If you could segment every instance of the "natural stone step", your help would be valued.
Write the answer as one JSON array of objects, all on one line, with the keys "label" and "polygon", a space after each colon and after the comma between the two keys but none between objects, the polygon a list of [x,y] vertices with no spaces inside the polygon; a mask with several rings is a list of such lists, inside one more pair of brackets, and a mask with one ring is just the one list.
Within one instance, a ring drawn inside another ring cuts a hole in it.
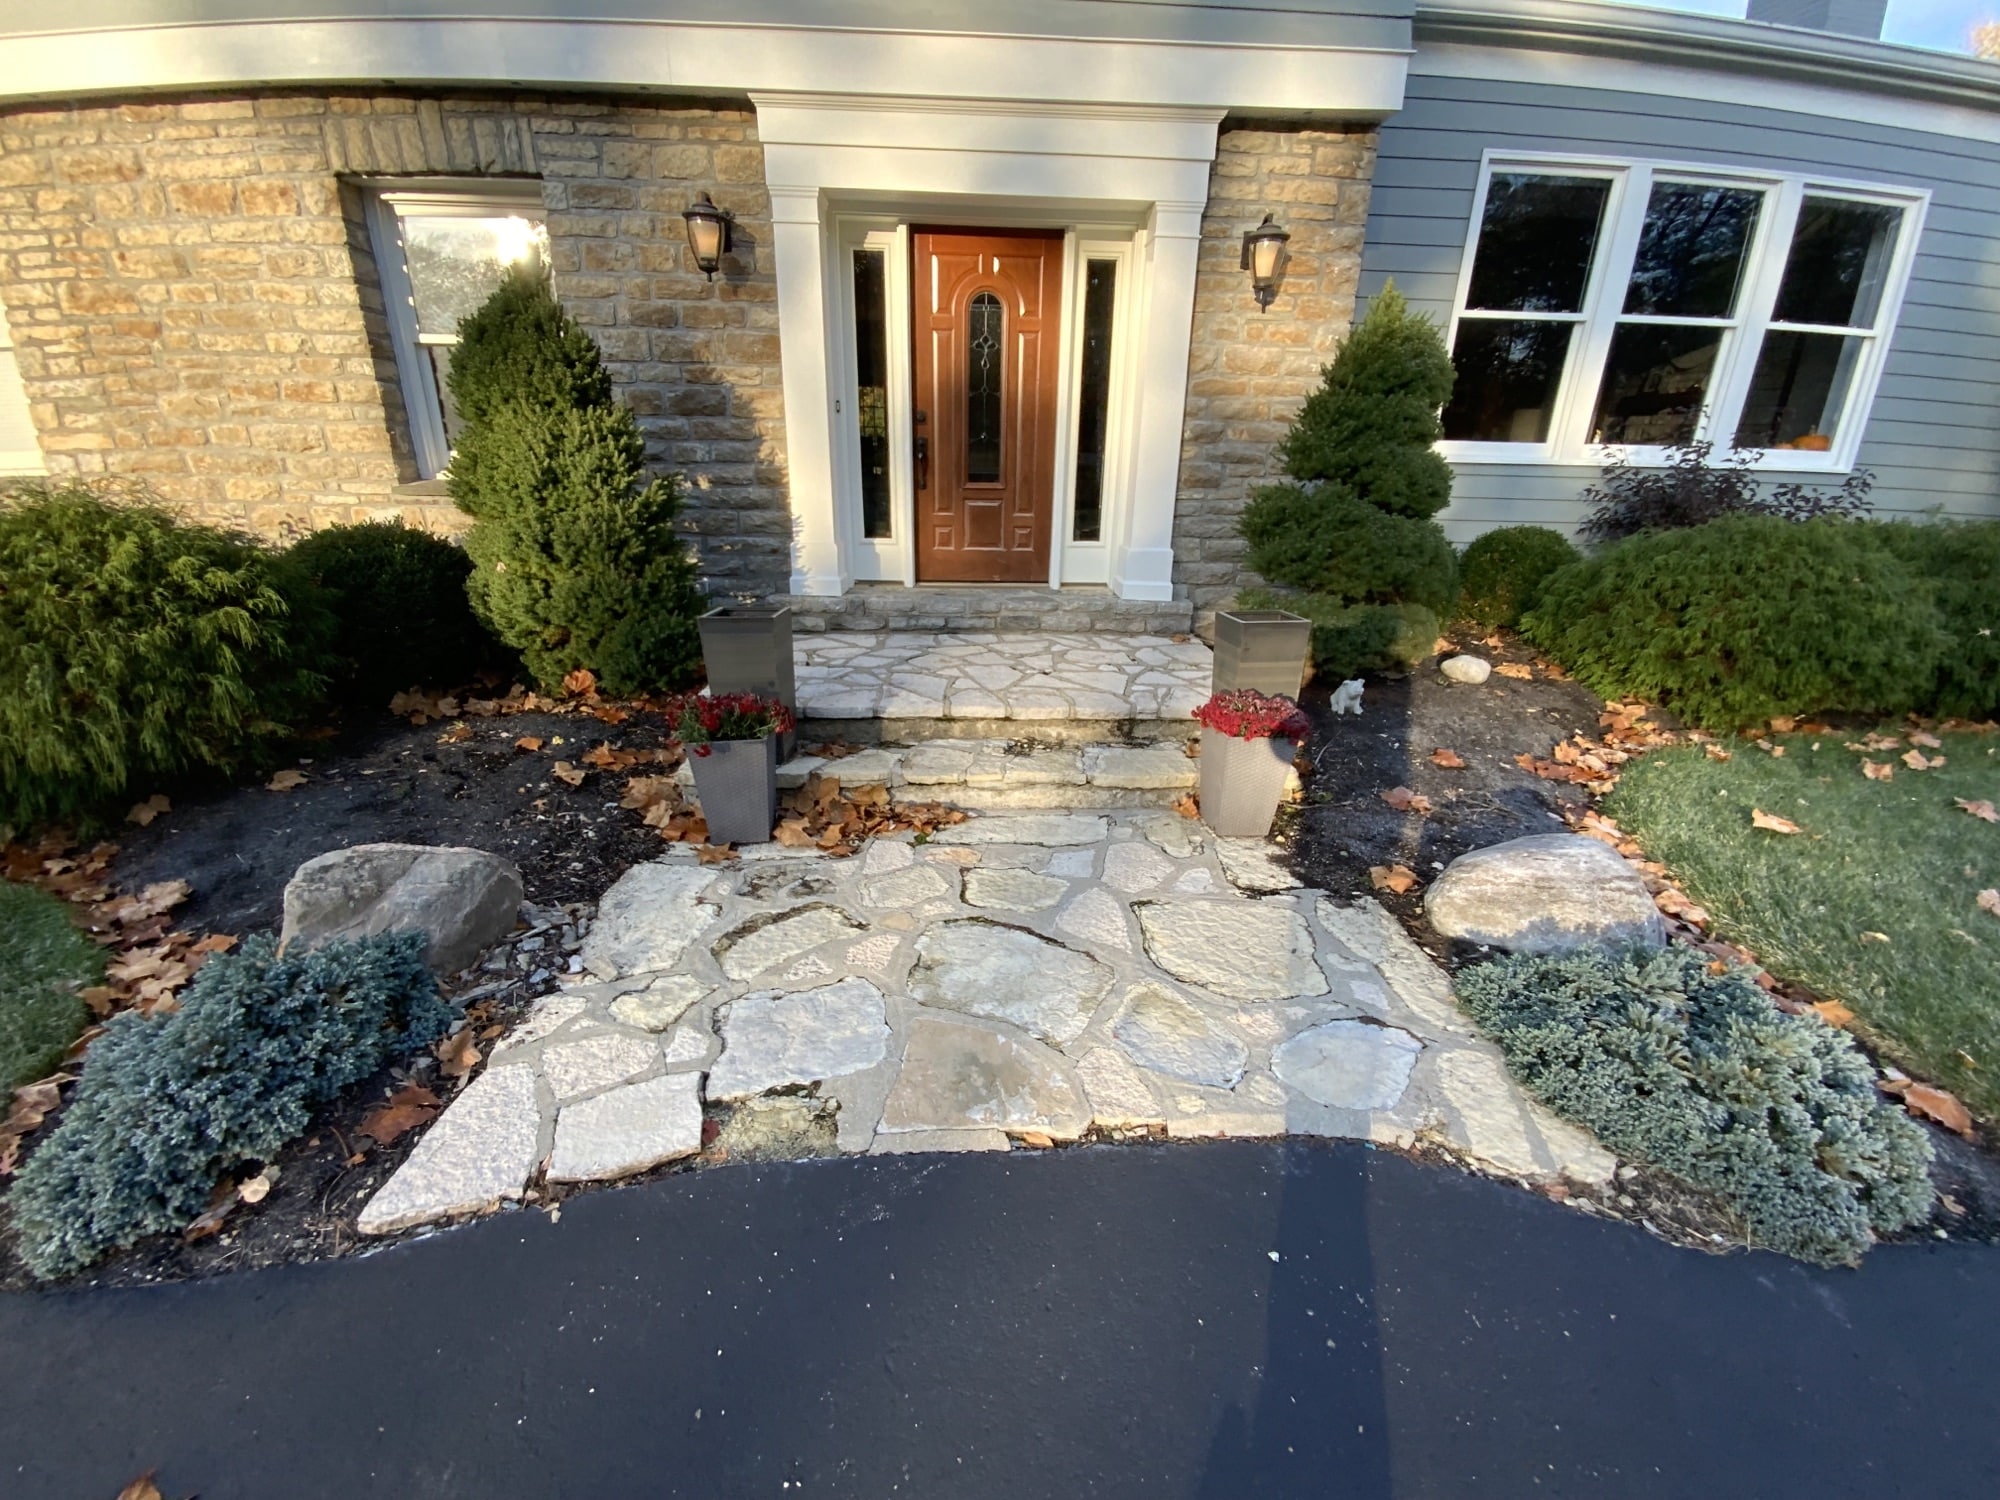
[{"label": "natural stone step", "polygon": [[902,585],[864,583],[839,596],[776,596],[768,602],[789,606],[797,631],[1113,631],[1165,635],[1190,632],[1193,615],[1191,603],[1124,600],[1100,586],[1070,586],[1060,589],[971,585]]},{"label": "natural stone step", "polygon": [[[1186,739],[1071,745],[1049,745],[997,739],[956,739],[873,747],[841,758],[802,754],[778,768],[780,790],[801,787],[814,772],[839,779],[844,787],[884,786],[898,802],[937,802],[974,811],[1022,809],[1114,810],[1169,806],[1199,784],[1199,761],[1186,754]],[[695,802],[691,766],[684,763],[676,777]]]}]

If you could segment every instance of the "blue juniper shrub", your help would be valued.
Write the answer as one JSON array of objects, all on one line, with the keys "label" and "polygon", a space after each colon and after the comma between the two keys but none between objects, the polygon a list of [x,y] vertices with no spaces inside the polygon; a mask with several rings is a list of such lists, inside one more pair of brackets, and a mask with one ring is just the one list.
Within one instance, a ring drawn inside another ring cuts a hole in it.
[{"label": "blue juniper shrub", "polygon": [[1713,973],[1710,955],[1677,946],[1651,955],[1510,956],[1460,971],[1454,988],[1478,1024],[1497,1040],[1513,1073],[1534,1097],[1590,1129],[1622,1159],[1651,1165],[1724,1200],[1743,1223],[1751,1243],[1822,1264],[1849,1264],[1859,1259],[1877,1234],[1918,1226],[1931,1214],[1930,1147],[1920,1128],[1878,1094],[1872,1066],[1849,1037],[1815,1017],[1780,1012],[1745,968]]},{"label": "blue juniper shrub", "polygon": [[423,960],[423,935],[398,933],[278,955],[271,937],[252,938],[238,952],[212,957],[184,992],[178,1009],[164,1016],[119,1015],[91,1047],[76,1091],[56,1130],[30,1157],[8,1199],[21,1256],[38,1278],[65,1276],[146,1235],[182,1229],[204,1211],[217,1180],[237,1165],[267,1160],[304,1130],[317,1110],[392,1061],[443,1036],[452,1016]]}]

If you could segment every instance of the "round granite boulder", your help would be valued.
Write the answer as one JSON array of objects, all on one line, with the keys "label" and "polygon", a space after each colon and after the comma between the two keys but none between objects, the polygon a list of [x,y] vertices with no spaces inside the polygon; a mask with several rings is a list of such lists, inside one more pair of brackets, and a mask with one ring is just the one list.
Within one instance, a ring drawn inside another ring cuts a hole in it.
[{"label": "round granite boulder", "polygon": [[1611,848],[1594,839],[1569,833],[1524,837],[1467,853],[1452,862],[1425,896],[1425,915],[1441,935],[1514,952],[1550,954],[1591,946],[1607,948],[1660,947],[1666,942],[1663,922],[1639,873]]}]

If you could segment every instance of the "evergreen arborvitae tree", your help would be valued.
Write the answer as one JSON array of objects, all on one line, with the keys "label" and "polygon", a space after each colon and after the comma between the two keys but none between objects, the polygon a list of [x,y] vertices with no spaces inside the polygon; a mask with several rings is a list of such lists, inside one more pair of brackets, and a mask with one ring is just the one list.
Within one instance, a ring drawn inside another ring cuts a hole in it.
[{"label": "evergreen arborvitae tree", "polygon": [[643,442],[631,413],[615,403],[596,344],[561,309],[544,278],[526,274],[514,276],[463,324],[448,379],[463,423],[448,476],[454,501],[475,520],[464,542],[475,566],[467,585],[473,608],[498,638],[518,650],[537,681],[548,688],[579,667],[593,671],[606,692],[622,695],[683,686],[700,661],[696,620],[703,607],[693,559],[674,528],[682,497],[679,478],[645,479]]},{"label": "evergreen arborvitae tree", "polygon": [[1426,632],[1416,626],[1449,612],[1458,592],[1456,554],[1433,517],[1448,504],[1452,472],[1432,446],[1441,434],[1439,410],[1450,393],[1454,372],[1436,325],[1410,309],[1392,285],[1385,287],[1323,374],[1322,386],[1304,404],[1279,449],[1292,482],[1266,486],[1253,496],[1240,518],[1250,568],[1275,585],[1297,591],[1290,599],[1259,593],[1260,602],[1292,608],[1314,620],[1314,656],[1323,669],[1345,676],[1368,668],[1412,665],[1410,642]]},{"label": "evergreen arborvitae tree", "polygon": [[1412,310],[1391,283],[1372,302],[1367,314],[1323,372],[1322,387],[1305,402],[1280,448],[1288,475],[1305,484],[1337,483],[1380,510],[1421,520],[1438,514],[1449,502],[1452,472],[1433,446],[1442,435],[1439,412],[1450,394],[1455,373],[1435,323]]}]

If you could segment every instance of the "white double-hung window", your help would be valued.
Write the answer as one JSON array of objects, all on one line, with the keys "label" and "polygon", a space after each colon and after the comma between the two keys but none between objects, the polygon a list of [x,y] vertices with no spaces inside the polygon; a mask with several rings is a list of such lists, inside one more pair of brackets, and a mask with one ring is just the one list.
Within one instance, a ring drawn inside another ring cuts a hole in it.
[{"label": "white double-hung window", "polygon": [[1836,470],[1851,468],[1886,353],[1929,195],[1919,190],[1652,162],[1613,162],[1489,153],[1483,166],[1449,334],[1457,380],[1443,415],[1445,454],[1458,461],[1597,463],[1614,446],[1643,463],[1666,446],[1695,437],[1754,453],[1761,467]]},{"label": "white double-hung window", "polygon": [[423,479],[435,478],[447,469],[458,422],[445,378],[461,321],[491,296],[514,266],[547,265],[547,237],[539,182],[484,182],[468,185],[445,183],[377,188],[369,195],[370,227],[418,467]]}]

